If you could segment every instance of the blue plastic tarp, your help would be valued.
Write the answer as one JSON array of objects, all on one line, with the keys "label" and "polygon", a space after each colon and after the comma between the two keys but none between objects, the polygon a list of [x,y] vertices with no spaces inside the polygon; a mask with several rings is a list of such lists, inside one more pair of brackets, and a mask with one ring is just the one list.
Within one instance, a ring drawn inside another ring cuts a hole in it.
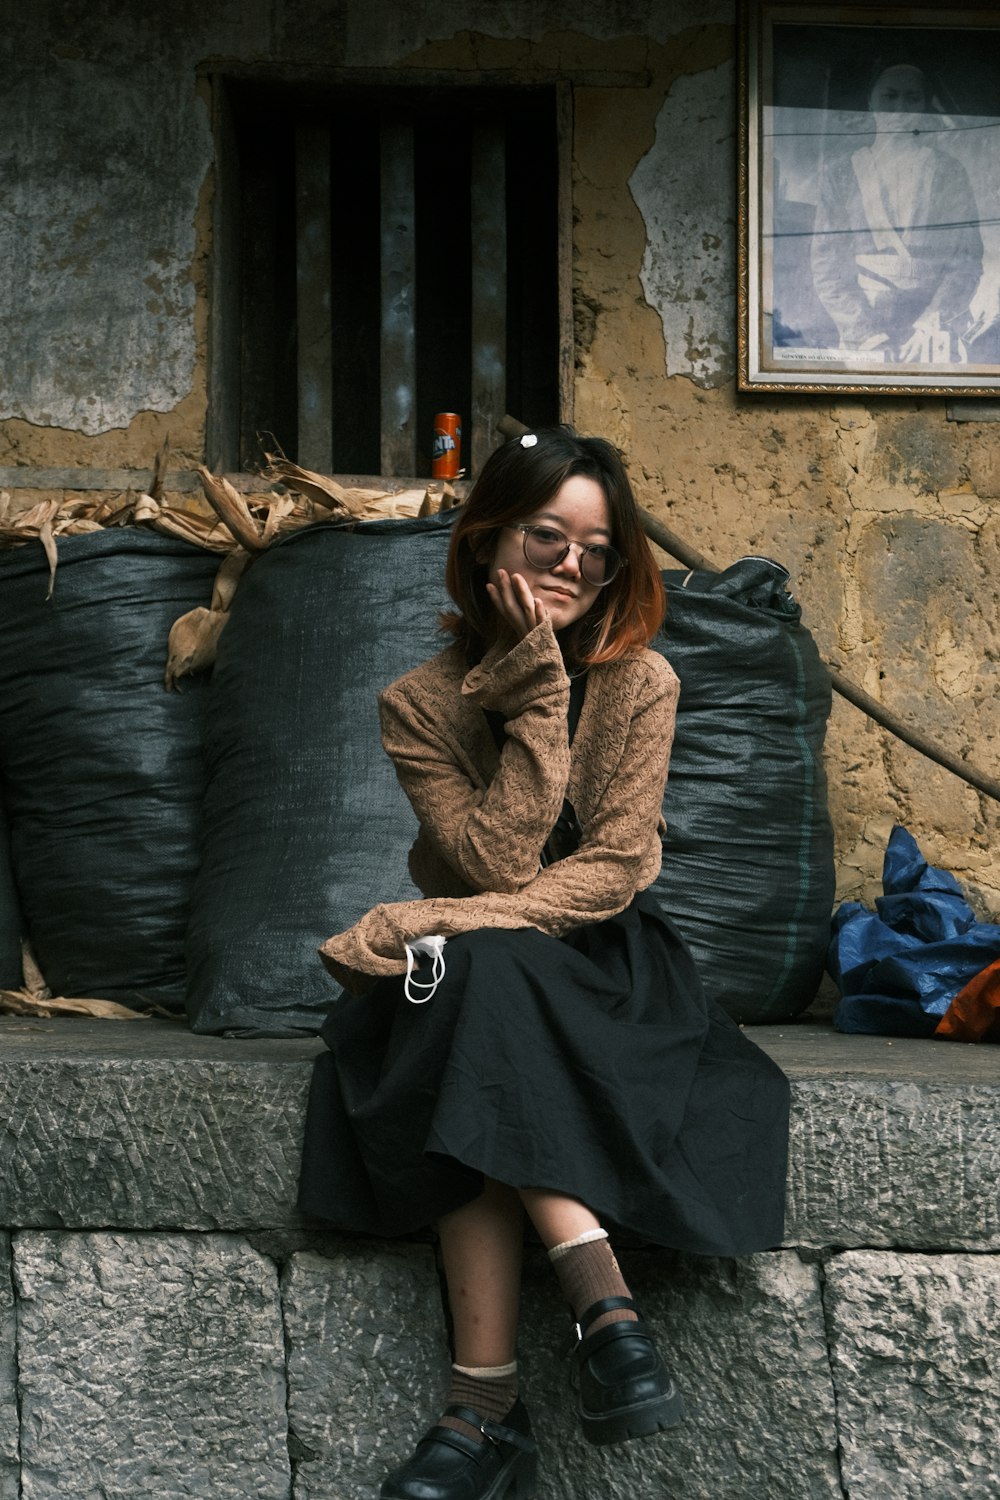
[{"label": "blue plastic tarp", "polygon": [[827,966],[842,995],[834,1015],[834,1027],[842,1032],[916,1036],[931,1036],[956,995],[969,980],[1000,956],[1000,925],[978,922],[952,874],[928,865],[911,833],[897,824],[890,835],[883,866],[883,896],[876,900],[874,913],[859,902],[844,902],[834,915]]}]

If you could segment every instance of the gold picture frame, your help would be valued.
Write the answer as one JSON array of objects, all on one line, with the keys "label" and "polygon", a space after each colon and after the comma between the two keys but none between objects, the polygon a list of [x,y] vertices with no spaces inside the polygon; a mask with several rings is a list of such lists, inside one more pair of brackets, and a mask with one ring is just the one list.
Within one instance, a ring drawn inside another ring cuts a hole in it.
[{"label": "gold picture frame", "polygon": [[991,397],[1000,391],[1000,9],[870,5],[804,5],[788,0],[740,0],[738,387],[745,391]]}]

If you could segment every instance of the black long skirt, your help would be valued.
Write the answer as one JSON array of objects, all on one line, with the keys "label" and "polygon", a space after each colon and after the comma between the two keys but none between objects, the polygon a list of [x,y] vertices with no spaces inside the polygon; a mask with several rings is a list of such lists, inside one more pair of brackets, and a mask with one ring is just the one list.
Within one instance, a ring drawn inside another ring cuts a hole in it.
[{"label": "black long skirt", "polygon": [[789,1085],[779,1068],[718,1008],[704,999],[691,957],[678,933],[648,894],[640,894],[621,915],[557,939],[533,930],[479,930],[447,941],[445,977],[429,1002],[408,1002],[401,980],[381,980],[367,996],[341,999],[321,1031],[328,1048],[315,1062],[308,1109],[299,1202],[301,1210],[349,1230],[390,1237],[417,1231],[481,1194],[484,1176],[518,1187],[548,1188],[581,1199],[608,1226],[649,1243],[705,1254],[738,1255],[774,1246],[783,1235]]}]

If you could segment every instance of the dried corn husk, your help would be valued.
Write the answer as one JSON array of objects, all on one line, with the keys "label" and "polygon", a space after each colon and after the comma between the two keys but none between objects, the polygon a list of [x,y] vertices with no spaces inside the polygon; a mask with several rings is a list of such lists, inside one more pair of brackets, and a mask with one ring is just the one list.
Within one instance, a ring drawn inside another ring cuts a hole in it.
[{"label": "dried corn husk", "polygon": [[160,504],[162,500],[167,470],[167,464],[170,452],[169,435],[167,433],[155,460],[153,477],[149,492],[151,498]]},{"label": "dried corn husk", "polygon": [[459,503],[451,484],[432,484],[399,491],[343,485],[331,477],[310,471],[281,457],[268,454],[264,482],[283,485],[290,493],[269,492],[244,496],[224,477],[196,465],[207,500],[216,517],[163,501],[169,446],[166,439],[157,454],[150,492],[107,495],[92,499],[47,499],[24,511],[16,511],[10,492],[0,492],[0,547],[21,545],[30,539],[40,540],[49,561],[51,598],[58,561],[56,539],[123,525],[140,525],[219,554],[257,554],[286,534],[318,522],[429,516]]},{"label": "dried corn husk", "polygon": [[251,556],[240,548],[224,560],[216,576],[210,608],[197,607],[176,620],[169,633],[165,685],[168,691],[175,689],[180,679],[211,666],[215,661],[218,643],[240,577]]},{"label": "dried corn husk", "polygon": [[135,524],[147,525],[161,533],[174,536],[210,551],[230,552],[236,545],[231,530],[221,522],[182,507],[165,507],[148,494],[140,494],[135,501],[133,519]]},{"label": "dried corn husk", "polygon": [[455,503],[455,491],[445,483],[440,496],[432,485],[393,492],[382,489],[343,486],[331,477],[304,469],[288,460],[266,453],[267,466],[264,477],[273,483],[280,483],[324,510],[359,520],[424,516],[435,514],[439,508],[448,508]]},{"label": "dried corn husk", "polygon": [[43,998],[32,994],[26,990],[13,991],[0,989],[0,1014],[40,1017],[81,1015],[93,1018],[120,1020],[150,1019],[154,1012],[164,1016],[172,1014],[157,1006],[147,1011],[138,1011],[115,1002],[100,999],[57,997]]},{"label": "dried corn husk", "polygon": [[58,561],[56,538],[63,535],[77,535],[103,529],[109,522],[101,518],[113,505],[115,517],[125,509],[118,504],[119,497],[92,502],[79,500],[66,502],[53,498],[47,499],[24,511],[15,511],[9,493],[5,492],[0,501],[0,546],[20,545],[33,538],[41,542],[49,565],[48,600],[53,597]]},{"label": "dried corn husk", "polygon": [[262,541],[266,547],[280,533],[282,521],[295,517],[295,526],[310,524],[314,517],[315,508],[311,505],[308,512],[303,514],[301,519],[296,515],[297,508],[293,499],[288,495],[270,497],[263,528]]},{"label": "dried corn husk", "polygon": [[238,549],[223,561],[216,575],[210,607],[212,612],[225,612],[229,610],[240,578],[251,559],[249,554],[241,549]]},{"label": "dried corn husk", "polygon": [[60,527],[60,534],[68,536],[86,534],[103,531],[105,527],[101,522],[82,517],[78,517],[69,521],[65,526]]},{"label": "dried corn husk", "polygon": [[226,613],[212,611],[200,605],[176,620],[169,633],[164,684],[168,691],[174,690],[180,679],[206,668],[214,662],[219,637],[228,617]]},{"label": "dried corn husk", "polygon": [[142,1009],[132,1008],[113,1001],[95,998],[53,997],[46,984],[29,945],[25,943],[22,947],[23,988],[16,990],[0,989],[0,1014],[40,1017],[55,1016],[76,1016],[120,1020],[149,1019],[153,1014],[172,1019],[183,1019],[161,1007],[152,1004]]},{"label": "dried corn husk", "polygon": [[214,475],[203,465],[198,465],[197,469],[206,497],[220,519],[230,531],[240,545],[250,552],[263,551],[263,529],[252,514],[246,501],[225,477]]},{"label": "dried corn husk", "polygon": [[385,491],[351,488],[346,488],[330,477],[305,469],[286,459],[265,452],[267,463],[265,477],[271,481],[283,484],[328,510],[338,510],[347,515],[361,516],[366,505],[385,496]]},{"label": "dried corn husk", "polygon": [[22,944],[22,976],[24,983],[24,987],[32,993],[48,998],[52,994],[46,986],[45,981],[29,943],[25,940]]}]

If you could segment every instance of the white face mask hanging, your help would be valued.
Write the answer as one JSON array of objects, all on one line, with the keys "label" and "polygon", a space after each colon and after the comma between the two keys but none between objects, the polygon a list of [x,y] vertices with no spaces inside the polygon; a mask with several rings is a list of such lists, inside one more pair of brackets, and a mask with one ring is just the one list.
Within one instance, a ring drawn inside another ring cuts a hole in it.
[{"label": "white face mask hanging", "polygon": [[[414,939],[406,944],[407,966],[404,990],[407,1000],[414,1004],[426,1003],[432,998],[445,974],[444,947],[447,939],[440,935],[426,935]],[[420,956],[431,958],[430,981],[422,981],[414,978],[414,969]]]}]

